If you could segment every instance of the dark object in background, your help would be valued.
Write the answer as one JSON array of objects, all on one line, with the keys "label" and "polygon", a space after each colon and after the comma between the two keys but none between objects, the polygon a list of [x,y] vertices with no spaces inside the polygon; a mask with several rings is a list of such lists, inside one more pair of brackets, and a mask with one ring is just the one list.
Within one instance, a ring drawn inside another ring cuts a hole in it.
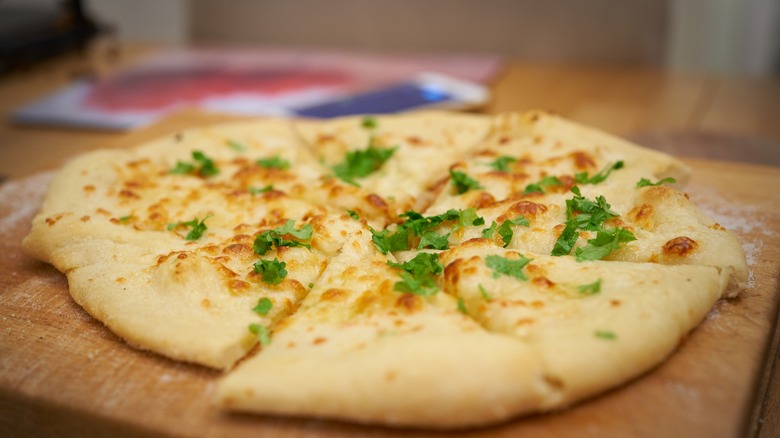
[{"label": "dark object in background", "polygon": [[52,1],[51,5],[25,4],[17,2],[7,3],[0,1],[0,75],[12,70],[27,67],[37,62],[71,51],[84,49],[90,40],[105,30],[85,14],[81,0],[67,0],[63,1]]}]

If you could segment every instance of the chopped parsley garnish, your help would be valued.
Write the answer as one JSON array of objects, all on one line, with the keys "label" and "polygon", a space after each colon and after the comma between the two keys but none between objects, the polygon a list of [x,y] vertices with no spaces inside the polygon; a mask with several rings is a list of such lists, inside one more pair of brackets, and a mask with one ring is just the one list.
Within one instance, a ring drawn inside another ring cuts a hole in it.
[{"label": "chopped parsley garnish", "polygon": [[594,336],[601,339],[608,340],[613,340],[617,339],[617,337],[615,333],[611,331],[603,330],[597,330],[594,332]]},{"label": "chopped parsley garnish", "polygon": [[576,261],[583,261],[598,260],[602,259],[614,251],[619,249],[621,243],[625,243],[637,240],[635,236],[629,230],[622,228],[615,228],[613,229],[597,231],[597,236],[593,239],[588,240],[588,245],[575,249]]},{"label": "chopped parsley garnish", "polygon": [[458,311],[459,311],[465,315],[467,315],[468,314],[464,301],[462,297],[459,297],[457,301],[457,307]]},{"label": "chopped parsley garnish", "polygon": [[443,271],[443,267],[439,261],[438,254],[434,254],[422,252],[410,260],[403,263],[386,262],[389,266],[403,270],[400,274],[402,280],[395,283],[394,290],[401,292],[405,292],[425,296],[429,296],[435,294],[439,289],[437,285],[437,278]]},{"label": "chopped parsley garnish", "polygon": [[440,250],[448,249],[448,240],[450,233],[440,235],[431,231],[427,231],[422,237],[418,246],[418,249],[428,248]]},{"label": "chopped parsley garnish", "polygon": [[133,215],[127,215],[119,218],[118,221],[121,223],[126,223],[135,218],[135,216]]},{"label": "chopped parsley garnish", "polygon": [[530,184],[525,187],[523,194],[527,195],[532,193],[536,193],[545,194],[545,189],[549,187],[556,186],[560,186],[564,184],[558,177],[552,176],[545,176],[539,181],[535,183]]},{"label": "chopped parsley garnish", "polygon": [[[267,230],[258,235],[255,240],[253,246],[254,252],[259,255],[263,255],[270,250],[273,246],[280,247],[284,246],[293,247],[305,247],[310,249],[310,245],[302,242],[310,239],[313,233],[313,229],[311,225],[307,224],[297,230],[294,227],[294,220],[288,220],[284,225],[271,230]],[[290,236],[295,239],[287,238],[284,236]]]},{"label": "chopped parsley garnish", "polygon": [[659,186],[666,183],[670,183],[671,184],[676,183],[676,179],[671,177],[667,177],[662,179],[655,183],[653,183],[649,180],[645,178],[642,178],[637,182],[636,187],[639,188],[649,186]]},{"label": "chopped parsley garnish", "polygon": [[378,148],[373,146],[373,138],[367,149],[351,151],[347,152],[344,161],[337,164],[332,168],[336,176],[346,183],[358,186],[354,179],[365,177],[376,171],[383,166],[386,161],[390,159],[397,149],[397,147],[387,148]]},{"label": "chopped parsley garnish", "polygon": [[605,228],[605,224],[608,219],[619,216],[616,212],[612,211],[611,207],[603,196],[598,196],[594,202],[583,197],[578,187],[574,186],[571,191],[576,195],[571,199],[566,201],[566,211],[567,219],[565,226],[557,240],[551,253],[554,256],[561,256],[570,254],[579,237],[579,230],[594,231],[598,234],[595,238],[588,240],[588,245],[575,250],[576,261],[601,260],[615,250],[619,249],[620,245],[637,239],[629,230],[622,228]]},{"label": "chopped parsley garnish", "polygon": [[458,194],[462,194],[472,189],[478,189],[482,188],[478,181],[470,177],[463,172],[451,169],[449,172],[451,177],[451,184],[455,187]]},{"label": "chopped parsley garnish", "polygon": [[269,184],[264,187],[249,187],[248,190],[250,194],[255,195],[256,195],[272,191],[273,189],[274,191],[274,186]]},{"label": "chopped parsley garnish", "polygon": [[259,315],[266,316],[273,307],[273,303],[268,297],[264,297],[259,299],[256,306],[252,310]]},{"label": "chopped parsley garnish", "polygon": [[592,295],[600,293],[601,289],[602,279],[598,279],[598,280],[594,282],[589,284],[585,284],[577,286],[578,292],[584,295]]},{"label": "chopped parsley garnish", "polygon": [[205,222],[212,215],[208,215],[200,221],[196,218],[190,221],[173,223],[168,224],[167,229],[170,231],[175,229],[181,226],[189,227],[193,228],[189,232],[185,237],[185,240],[190,241],[198,240],[203,234],[207,229]]},{"label": "chopped parsley garnish", "polygon": [[249,324],[249,331],[257,336],[258,340],[262,346],[266,346],[270,344],[270,333],[269,329],[265,326],[260,324]]},{"label": "chopped parsley garnish", "polygon": [[435,249],[447,249],[447,239],[449,235],[440,235],[431,231],[445,221],[457,221],[456,227],[480,225],[484,224],[484,219],[478,216],[474,207],[464,210],[458,210],[452,209],[439,215],[425,217],[414,211],[408,211],[398,216],[405,218],[405,222],[397,226],[396,231],[384,230],[379,232],[371,228],[372,239],[376,247],[384,254],[391,252],[411,249],[410,238],[414,236],[421,238],[418,248],[431,247]]},{"label": "chopped parsley garnish", "polygon": [[517,218],[503,221],[500,226],[494,220],[490,226],[482,231],[482,237],[485,238],[491,239],[497,230],[499,235],[504,243],[503,247],[507,247],[510,243],[513,237],[513,230],[510,225],[515,225],[530,226],[530,221],[521,215]]},{"label": "chopped parsley garnish", "polygon": [[481,294],[483,298],[487,301],[491,300],[492,299],[492,295],[488,293],[485,289],[482,284],[479,284],[478,287]]},{"label": "chopped parsley garnish", "polygon": [[568,220],[565,227],[556,241],[552,250],[551,255],[556,256],[561,256],[570,254],[579,237],[578,225],[575,220]]},{"label": "chopped parsley garnish", "polygon": [[352,210],[347,210],[347,213],[349,217],[355,220],[359,220],[360,218],[357,212],[356,212]]},{"label": "chopped parsley garnish", "polygon": [[361,122],[361,126],[366,129],[372,130],[377,128],[378,127],[378,123],[375,117],[371,116],[367,116],[363,118]]},{"label": "chopped parsley garnish", "polygon": [[243,152],[246,151],[247,147],[243,144],[237,141],[232,139],[228,139],[227,141],[226,139],[226,144],[232,149],[239,152]]},{"label": "chopped parsley garnish", "polygon": [[280,157],[276,155],[269,158],[262,158],[257,160],[256,163],[259,166],[268,169],[274,169],[285,170],[289,169],[291,165],[289,161]]},{"label": "chopped parsley garnish", "polygon": [[207,177],[217,175],[219,172],[213,161],[200,151],[192,151],[192,157],[195,163],[190,163],[178,161],[175,167],[169,171],[170,173],[177,174],[196,174],[203,177]]},{"label": "chopped parsley garnish", "polygon": [[577,184],[598,184],[606,180],[612,171],[620,169],[624,167],[624,163],[622,160],[607,166],[595,175],[593,177],[589,177],[587,172],[576,173],[574,176],[575,182]]},{"label": "chopped parsley garnish", "polygon": [[517,160],[516,158],[509,156],[502,156],[491,162],[487,164],[496,171],[503,172],[509,172],[509,164],[516,162]]},{"label": "chopped parsley garnish", "polygon": [[508,258],[496,255],[490,255],[485,258],[486,266],[494,271],[492,276],[497,279],[500,275],[504,275],[516,278],[522,280],[528,280],[528,279],[522,270],[532,260],[521,255],[519,259],[508,259]]},{"label": "chopped parsley garnish", "polygon": [[275,258],[274,260],[258,260],[253,266],[254,272],[261,274],[261,280],[269,284],[280,284],[287,274],[286,268],[286,263]]}]

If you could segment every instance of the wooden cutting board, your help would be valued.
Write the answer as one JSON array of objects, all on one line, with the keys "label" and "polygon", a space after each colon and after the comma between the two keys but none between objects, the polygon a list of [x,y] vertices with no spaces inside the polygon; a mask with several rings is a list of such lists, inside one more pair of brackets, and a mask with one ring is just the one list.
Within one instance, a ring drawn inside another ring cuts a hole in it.
[{"label": "wooden cutting board", "polygon": [[[226,413],[212,406],[210,401],[219,372],[175,362],[129,347],[75,304],[69,297],[65,277],[51,267],[28,258],[19,247],[54,171],[47,171],[0,185],[0,337],[0,436],[137,436],[160,435],[207,436],[396,436],[430,436],[431,432],[370,427],[320,420],[283,418]],[[687,191],[693,201],[742,240],[751,269],[750,286],[737,299],[718,302],[708,317],[665,363],[631,383],[561,412],[526,417],[492,427],[461,432],[463,436],[627,436],[683,436],[734,437],[756,432],[769,379],[768,368],[776,353],[775,322],[778,306],[778,278],[780,258],[780,168],[701,160],[686,160],[695,170]],[[126,137],[113,146],[120,147],[189,126],[226,119],[214,116],[184,115]]]}]

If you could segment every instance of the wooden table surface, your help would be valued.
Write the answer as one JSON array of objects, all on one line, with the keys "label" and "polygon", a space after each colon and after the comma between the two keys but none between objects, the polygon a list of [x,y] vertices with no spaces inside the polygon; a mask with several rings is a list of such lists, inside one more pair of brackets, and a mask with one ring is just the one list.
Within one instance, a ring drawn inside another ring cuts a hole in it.
[{"label": "wooden table surface", "polygon": [[[553,111],[564,116],[681,156],[756,163],[780,167],[780,78],[725,77],[700,74],[669,73],[657,70],[611,66],[536,65],[511,60],[493,86],[493,101],[482,110],[489,113],[537,108]],[[117,70],[158,49],[154,47],[133,46],[122,48],[117,57],[108,56],[104,52],[85,56],[67,56],[0,79],[0,177],[16,179],[44,169],[57,167],[65,159],[83,151],[120,143],[124,137],[117,133],[71,129],[13,126],[8,121],[7,115],[14,107],[62,87],[75,77],[89,73],[105,74]],[[762,437],[780,436],[780,372],[772,373],[778,358],[776,330],[766,345],[766,366],[758,378],[757,399],[753,404],[748,431]],[[761,169],[776,176],[780,169]],[[749,174],[751,167],[739,167],[741,171]],[[764,187],[763,190],[776,191],[779,187]],[[710,168],[714,164],[708,161],[704,164]]]}]

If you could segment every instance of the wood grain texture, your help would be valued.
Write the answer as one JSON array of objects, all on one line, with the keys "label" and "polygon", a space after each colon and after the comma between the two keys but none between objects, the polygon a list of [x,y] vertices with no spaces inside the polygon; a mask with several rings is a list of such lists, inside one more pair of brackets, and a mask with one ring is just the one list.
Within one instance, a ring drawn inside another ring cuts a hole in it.
[{"label": "wood grain texture", "polygon": [[[0,278],[0,436],[105,436],[181,435],[186,436],[308,436],[327,437],[365,435],[380,436],[430,436],[429,432],[366,427],[330,421],[230,414],[211,406],[211,397],[218,372],[179,363],[130,348],[82,310],[69,297],[64,276],[48,266],[27,257],[20,251],[20,243],[52,175],[50,171],[0,185],[0,261],[3,267]],[[719,302],[706,319],[665,363],[631,383],[561,412],[526,417],[488,428],[461,432],[463,436],[642,436],[687,436],[736,437],[755,430],[755,398],[766,391],[764,357],[770,342],[778,301],[777,290],[780,265],[780,193],[772,189],[780,186],[780,169],[776,168],[711,161],[688,160],[695,172],[688,190],[692,200],[742,239],[751,270],[751,287],[735,300]],[[149,131],[139,131],[116,145],[122,147],[162,133],[171,133],[189,126],[223,119],[189,112]]]}]

